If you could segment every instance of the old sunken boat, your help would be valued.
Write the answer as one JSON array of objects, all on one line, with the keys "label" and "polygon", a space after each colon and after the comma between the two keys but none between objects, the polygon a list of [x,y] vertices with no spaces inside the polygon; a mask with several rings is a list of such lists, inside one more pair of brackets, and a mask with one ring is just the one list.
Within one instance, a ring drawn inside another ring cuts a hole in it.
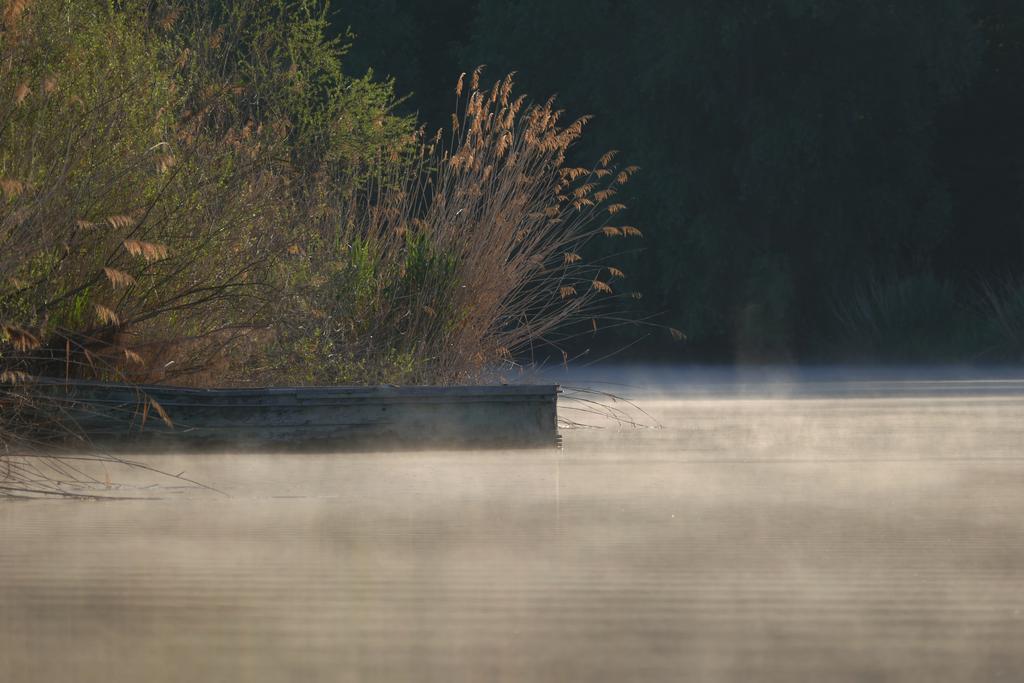
[{"label": "old sunken boat", "polygon": [[204,389],[82,381],[44,380],[35,384],[48,410],[93,445],[114,450],[155,451],[265,449],[364,450],[428,448],[552,448],[560,443],[557,427],[557,397],[561,390],[555,385],[458,386],[441,387],[415,386],[226,388]]}]

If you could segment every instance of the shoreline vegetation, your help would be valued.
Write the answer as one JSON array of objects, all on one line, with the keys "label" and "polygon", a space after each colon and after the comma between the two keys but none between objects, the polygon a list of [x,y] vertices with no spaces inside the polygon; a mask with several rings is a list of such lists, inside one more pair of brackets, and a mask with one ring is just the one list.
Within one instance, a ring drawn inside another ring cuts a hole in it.
[{"label": "shoreline vegetation", "polygon": [[[595,319],[630,293],[621,286],[625,274],[609,260],[587,260],[589,242],[605,239],[614,244],[642,236],[637,228],[622,224],[617,193],[637,170],[608,153],[590,168],[567,166],[566,154],[583,132],[588,117],[563,122],[553,99],[534,104],[515,92],[512,75],[484,84],[481,68],[458,79],[450,128],[432,133],[396,113],[392,84],[342,73],[346,42],[327,36],[329,7],[319,0],[236,0],[209,7],[204,3],[8,0],[0,3],[0,458],[3,491],[40,488],[39,483],[90,481],[66,458],[40,457],[58,441],[89,449],[85,438],[59,419],[60,405],[32,390],[34,376],[204,386],[339,384],[459,384],[494,380],[496,367],[514,368],[535,344],[558,345],[579,321]],[[154,419],[171,420],[157,403],[150,402]]]}]

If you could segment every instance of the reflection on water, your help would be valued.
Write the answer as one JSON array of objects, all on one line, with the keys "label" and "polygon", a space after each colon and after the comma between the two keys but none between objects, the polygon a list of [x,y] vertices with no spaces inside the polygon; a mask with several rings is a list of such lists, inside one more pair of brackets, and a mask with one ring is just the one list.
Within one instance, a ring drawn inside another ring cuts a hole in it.
[{"label": "reflection on water", "polygon": [[229,495],[164,485],[116,492],[149,499],[111,502],[34,501],[0,504],[0,681],[608,680],[777,681],[862,680],[1022,680],[1024,673],[1024,387],[978,385],[967,391],[873,391],[868,395],[796,383],[788,399],[716,390],[673,398],[670,392],[640,402],[662,429],[569,430],[563,451],[357,455],[251,455],[154,458],[155,465],[208,482]]}]

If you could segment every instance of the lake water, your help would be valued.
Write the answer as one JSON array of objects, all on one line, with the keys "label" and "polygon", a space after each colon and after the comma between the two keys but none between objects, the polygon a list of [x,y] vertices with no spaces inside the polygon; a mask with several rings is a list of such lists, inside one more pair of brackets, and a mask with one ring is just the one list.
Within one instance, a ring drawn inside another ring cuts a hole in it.
[{"label": "lake water", "polygon": [[569,380],[637,396],[636,407],[615,403],[642,426],[633,427],[566,405],[563,415],[601,427],[564,430],[564,450],[320,455],[250,454],[151,458],[145,462],[202,481],[220,492],[189,487],[146,473],[116,471],[109,494],[134,500],[0,502],[0,682],[45,681],[637,681],[1024,681],[1024,380],[949,374],[919,378],[704,374],[648,371],[578,375]]}]

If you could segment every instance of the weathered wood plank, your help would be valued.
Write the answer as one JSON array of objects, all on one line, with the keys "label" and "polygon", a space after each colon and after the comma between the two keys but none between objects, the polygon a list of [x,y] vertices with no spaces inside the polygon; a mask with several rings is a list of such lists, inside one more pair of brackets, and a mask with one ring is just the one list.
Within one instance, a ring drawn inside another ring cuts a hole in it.
[{"label": "weathered wood plank", "polygon": [[[247,448],[297,448],[323,450],[466,447],[491,448],[553,447],[557,442],[557,385],[536,385],[445,387],[299,387],[200,389],[57,380],[41,380],[35,386],[53,409],[51,417],[73,425],[94,444],[109,448],[132,450],[217,450]],[[152,406],[145,408],[151,398],[171,417],[173,428],[165,424]]]}]

